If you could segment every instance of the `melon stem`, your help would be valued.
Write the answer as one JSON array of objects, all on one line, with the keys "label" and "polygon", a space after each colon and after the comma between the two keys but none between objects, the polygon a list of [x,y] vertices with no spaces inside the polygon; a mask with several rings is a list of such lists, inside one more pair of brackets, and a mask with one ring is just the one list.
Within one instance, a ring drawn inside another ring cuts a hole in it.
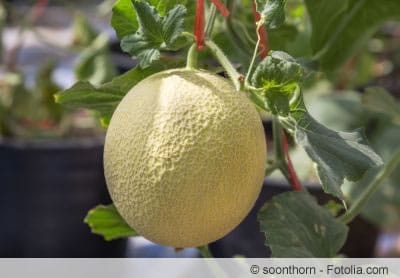
[{"label": "melon stem", "polygon": [[197,69],[198,67],[198,55],[197,46],[195,42],[189,49],[188,53],[187,58],[186,68],[189,69]]},{"label": "melon stem", "polygon": [[206,40],[205,44],[227,73],[229,77],[233,83],[237,91],[239,91],[242,89],[242,85],[243,77],[235,68],[227,57],[221,49],[214,42],[210,40]]}]

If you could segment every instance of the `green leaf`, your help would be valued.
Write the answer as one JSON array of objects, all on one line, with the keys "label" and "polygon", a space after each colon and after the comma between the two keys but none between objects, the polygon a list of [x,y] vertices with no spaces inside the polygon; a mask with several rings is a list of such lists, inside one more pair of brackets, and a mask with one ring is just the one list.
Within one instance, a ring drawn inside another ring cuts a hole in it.
[{"label": "green leaf", "polygon": [[161,16],[163,16],[168,13],[167,12],[173,8],[177,5],[183,5],[187,7],[187,5],[188,7],[191,3],[193,7],[194,5],[195,4],[191,1],[185,0],[153,0],[151,1],[152,5],[157,7],[157,11],[159,12]]},{"label": "green leaf", "polygon": [[121,48],[132,56],[137,57],[140,61],[140,66],[143,68],[149,67],[152,63],[160,58],[160,49],[174,49],[174,43],[180,36],[183,30],[184,18],[186,14],[186,8],[182,5],[178,5],[167,12],[165,16],[161,16],[154,7],[143,1],[134,1],[133,4],[137,13],[139,28],[136,33],[124,37],[121,42]]},{"label": "green leaf", "polygon": [[184,24],[184,17],[186,14],[186,8],[182,5],[178,5],[173,8],[174,9],[169,10],[167,14],[162,18],[162,36],[163,40],[167,46],[172,48],[174,43],[182,33]]},{"label": "green leaf", "polygon": [[299,100],[291,106],[291,112],[288,120],[294,128],[296,142],[304,148],[310,157],[317,165],[317,171],[325,192],[332,194],[337,197],[343,199],[343,194],[341,190],[341,186],[345,180],[356,181],[362,178],[366,171],[379,165],[383,164],[382,159],[373,151],[361,130],[356,130],[352,132],[338,132],[330,129],[317,122],[308,112],[301,97]]},{"label": "green leaf", "polygon": [[400,124],[400,105],[396,99],[389,93],[385,89],[378,87],[371,87],[366,90],[362,97],[362,100],[364,107],[371,111],[379,113],[384,114],[389,117],[395,124]]},{"label": "green leaf", "polygon": [[343,0],[339,1],[325,0],[305,0],[308,12],[310,16],[312,27],[312,33],[311,42],[313,50],[315,56],[320,62],[322,69],[326,71],[334,71],[340,66],[358,50],[364,46],[366,42],[376,31],[382,24],[390,20],[400,20],[400,1],[396,0],[386,0],[382,1],[368,0]]},{"label": "green leaf", "polygon": [[272,50],[282,50],[286,49],[292,45],[293,45],[299,33],[299,31],[295,25],[284,24],[277,29],[270,30],[268,33],[268,41],[269,45]]},{"label": "green leaf", "polygon": [[122,99],[131,88],[143,79],[153,74],[170,68],[174,68],[180,66],[180,61],[160,61],[160,63],[154,64],[150,68],[142,69],[137,67],[115,78],[111,81],[100,86],[95,86],[88,82],[84,81],[80,81],[68,89],[55,95],[55,101],[67,107],[74,108],[84,108],[93,110],[99,112],[102,122],[107,125],[115,109]]},{"label": "green leaf", "polygon": [[[400,166],[397,166],[397,168],[378,190],[366,204],[361,213],[363,217],[372,223],[383,229],[391,229],[397,226],[400,222],[400,188],[399,184],[400,176]],[[399,149],[400,126],[389,123],[385,120],[382,120],[374,130],[372,134],[371,143],[384,160],[386,166],[393,156]],[[375,176],[382,170],[378,168],[370,171],[360,180],[357,182],[349,182],[344,185],[343,189],[350,202],[354,202],[365,190]]]},{"label": "green leaf", "polygon": [[318,205],[315,199],[307,192],[288,192],[277,195],[270,201],[265,204],[258,214],[258,219],[260,223],[260,230],[266,235],[266,246],[270,247],[272,252],[272,257],[294,257],[298,258],[313,257],[327,258],[336,256],[343,245],[347,237],[348,227],[344,224],[333,217],[331,213],[323,207]]},{"label": "green leaf", "polygon": [[113,112],[126,93],[116,89],[110,88],[106,88],[102,86],[96,87],[86,81],[79,81],[74,85],[70,88],[62,92],[55,95],[55,101],[67,107],[72,108],[84,108],[94,110],[98,112],[103,121],[108,122],[111,117]]},{"label": "green leaf", "polygon": [[266,57],[257,67],[252,77],[252,84],[258,88],[262,88],[265,93],[267,103],[272,113],[282,115],[289,115],[289,103],[293,93],[297,89],[298,85],[304,74],[302,66],[296,62],[293,58],[284,52],[276,51],[271,51],[269,56]]},{"label": "green leaf", "polygon": [[97,86],[109,81],[116,75],[116,69],[112,63],[109,48],[109,43],[108,36],[104,34],[101,34],[95,38],[89,46],[85,48],[79,56],[78,61],[75,67],[75,73],[78,80],[83,81],[88,81],[92,84]]},{"label": "green leaf", "polygon": [[270,110],[288,130],[292,132],[298,144],[302,146],[316,165],[318,174],[325,192],[332,194],[337,197],[343,199],[341,187],[345,180],[355,181],[361,178],[367,170],[383,163],[381,159],[372,149],[359,129],[354,132],[337,132],[326,127],[319,123],[310,115],[305,106],[298,82],[302,79],[304,72],[301,66],[287,54],[282,52],[272,52],[270,56],[266,57],[257,68],[252,78],[252,85],[257,88],[256,93],[263,97]]},{"label": "green leaf", "polygon": [[133,5],[132,0],[118,0],[114,5],[112,11],[112,15],[111,24],[113,28],[114,28],[119,39],[121,39],[125,36],[132,34],[136,32],[138,28],[138,23],[135,11]]},{"label": "green leaf", "polygon": [[[133,4],[134,0],[118,0],[113,6],[113,10],[111,22],[112,27],[114,28],[119,39],[121,39],[126,36],[133,34],[138,30],[139,26],[138,19]],[[189,10],[186,20],[192,23],[193,21],[195,9],[195,4],[193,1],[183,0],[146,0],[149,4],[155,7],[160,15],[163,16],[170,10],[175,6],[179,4],[183,5]],[[191,26],[187,26],[191,31],[192,28],[192,24],[189,25]]]},{"label": "green leaf", "polygon": [[121,238],[136,236],[138,235],[125,221],[120,215],[114,205],[110,205],[104,206],[105,205],[100,205],[89,211],[87,215],[84,220],[85,223],[88,224],[91,229],[92,233],[97,234],[103,236],[105,240],[109,241]]},{"label": "green leaf", "polygon": [[271,51],[267,57],[258,65],[252,77],[252,83],[259,88],[264,88],[262,89],[268,90],[272,88],[278,88],[284,92],[293,92],[293,90],[301,80],[304,74],[302,66],[292,57],[285,52],[277,51]]},{"label": "green leaf", "polygon": [[266,27],[269,29],[273,29],[277,28],[284,23],[285,19],[285,8],[286,0],[256,0],[256,8],[257,10],[260,14],[265,23]]}]

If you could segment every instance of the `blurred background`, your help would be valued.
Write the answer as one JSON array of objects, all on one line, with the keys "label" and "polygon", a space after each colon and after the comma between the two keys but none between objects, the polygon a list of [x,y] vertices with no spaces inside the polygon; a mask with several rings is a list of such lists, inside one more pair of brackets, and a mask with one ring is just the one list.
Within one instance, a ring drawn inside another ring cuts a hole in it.
[{"label": "blurred background", "polygon": [[[135,66],[136,62],[120,50],[119,43],[110,23],[113,0],[97,1],[73,1],[49,0],[22,1],[0,1],[0,222],[0,257],[198,257],[197,249],[176,250],[156,245],[140,237],[105,242],[102,237],[91,233],[90,228],[83,222],[88,210],[99,204],[110,204],[105,184],[102,165],[104,130],[93,111],[63,108],[54,102],[54,94],[73,85],[76,80],[85,80],[96,86],[104,83]],[[386,160],[400,145],[400,118],[389,119],[384,104],[391,103],[395,109],[399,109],[400,85],[400,23],[388,22],[335,74],[323,75],[318,72],[311,73],[305,85],[306,103],[314,117],[333,129],[346,130],[363,127],[374,148]],[[374,197],[362,214],[351,226],[349,239],[342,252],[350,257],[400,257],[400,168]],[[290,189],[282,177],[274,174],[267,179],[255,208],[239,227],[225,237],[210,246],[215,257],[242,255],[252,257],[269,257],[269,249],[263,246],[264,238],[257,228],[256,213],[263,203],[274,195]],[[304,23],[307,17],[302,1],[288,0],[289,22],[281,34],[269,33],[271,49],[282,49],[300,58],[309,56],[309,46],[305,42],[311,32]],[[302,180],[322,203],[333,201],[321,192],[311,161],[300,148],[292,148],[293,160]],[[345,185],[347,197],[351,200],[363,188],[361,183]],[[263,115],[266,134],[270,140],[271,124],[268,115]],[[216,27],[215,40],[222,44],[229,40]],[[227,54],[239,57],[228,45]]]},{"label": "blurred background", "polygon": [[[103,143],[105,131],[92,111],[66,109],[54,103],[54,94],[73,85],[76,80],[87,80],[96,86],[109,81],[115,76],[135,66],[135,62],[121,53],[114,32],[109,23],[113,1],[58,1],[2,1],[0,7],[1,54],[0,87],[0,220],[3,224],[0,230],[0,257],[96,257],[175,256],[172,248],[158,248],[144,240],[136,239],[135,248],[126,240],[104,241],[102,237],[92,234],[89,227],[83,222],[88,210],[99,204],[111,203],[105,184],[102,165]],[[194,250],[185,250],[176,256],[197,256]]]}]

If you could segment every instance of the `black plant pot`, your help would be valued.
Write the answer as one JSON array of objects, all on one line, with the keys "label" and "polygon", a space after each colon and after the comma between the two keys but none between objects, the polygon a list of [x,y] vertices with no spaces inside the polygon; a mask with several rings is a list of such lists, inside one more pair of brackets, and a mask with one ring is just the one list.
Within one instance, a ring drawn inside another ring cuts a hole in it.
[{"label": "black plant pot", "polygon": [[88,210],[101,202],[106,204],[110,202],[105,183],[102,164],[103,143],[101,139],[81,139],[77,140],[25,141],[6,141],[0,142],[0,218],[2,225],[0,232],[0,257],[124,257],[126,242],[123,240],[110,242],[106,242],[99,236],[92,234],[83,220]]},{"label": "black plant pot", "polygon": [[[255,205],[247,217],[243,220],[241,224],[223,238],[211,244],[210,245],[210,250],[215,257],[232,257],[236,255],[242,255],[246,257],[259,258],[272,256],[269,248],[265,247],[265,237],[259,230],[259,225],[257,219],[257,214],[266,201],[272,198],[273,196],[290,190],[289,186],[282,182],[266,179],[261,192]],[[376,241],[380,231],[374,226],[358,216],[351,224],[347,241],[340,253],[344,254],[349,257],[373,257]],[[332,198],[328,195],[323,193],[320,187],[312,186],[308,186],[309,192],[316,197],[319,203],[324,203]]]}]

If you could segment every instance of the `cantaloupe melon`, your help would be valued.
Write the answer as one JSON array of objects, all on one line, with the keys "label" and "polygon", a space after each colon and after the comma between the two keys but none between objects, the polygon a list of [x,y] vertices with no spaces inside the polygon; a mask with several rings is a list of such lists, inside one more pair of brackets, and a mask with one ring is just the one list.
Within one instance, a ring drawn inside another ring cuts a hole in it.
[{"label": "cantaloupe melon", "polygon": [[175,69],[155,74],[143,80],[131,89],[118,106],[112,118],[107,131],[104,154],[104,168],[108,188],[116,207],[126,222],[140,234],[152,241],[164,245],[176,247],[193,247],[203,245],[221,238],[241,222],[253,206],[262,186],[266,159],[266,144],[260,116],[254,106],[244,93],[236,91],[228,80],[213,74],[199,70]]}]

